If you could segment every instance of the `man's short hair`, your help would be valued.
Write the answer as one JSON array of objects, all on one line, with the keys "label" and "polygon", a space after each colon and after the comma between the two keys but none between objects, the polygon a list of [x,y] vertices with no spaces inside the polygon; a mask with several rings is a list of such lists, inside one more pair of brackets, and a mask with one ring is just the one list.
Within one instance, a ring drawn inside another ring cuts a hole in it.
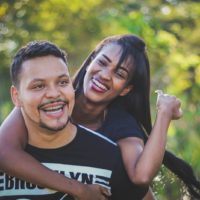
[{"label": "man's short hair", "polygon": [[32,41],[25,46],[20,49],[19,49],[14,58],[12,64],[10,68],[10,73],[12,84],[17,87],[19,87],[20,80],[20,74],[22,69],[22,65],[24,61],[34,58],[39,57],[51,55],[62,59],[66,64],[67,66],[67,58],[66,53],[54,44],[48,41]]}]

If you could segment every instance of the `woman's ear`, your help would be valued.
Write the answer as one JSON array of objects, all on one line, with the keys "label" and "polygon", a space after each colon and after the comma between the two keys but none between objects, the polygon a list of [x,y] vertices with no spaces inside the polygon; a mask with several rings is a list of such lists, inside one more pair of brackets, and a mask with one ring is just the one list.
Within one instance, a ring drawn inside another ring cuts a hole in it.
[{"label": "woman's ear", "polygon": [[19,93],[16,87],[12,85],[10,89],[11,97],[11,98],[13,102],[16,107],[21,107],[20,96],[19,98]]},{"label": "woman's ear", "polygon": [[119,96],[124,96],[130,92],[132,89],[133,91],[133,85],[129,85],[127,86],[126,86],[120,94]]}]

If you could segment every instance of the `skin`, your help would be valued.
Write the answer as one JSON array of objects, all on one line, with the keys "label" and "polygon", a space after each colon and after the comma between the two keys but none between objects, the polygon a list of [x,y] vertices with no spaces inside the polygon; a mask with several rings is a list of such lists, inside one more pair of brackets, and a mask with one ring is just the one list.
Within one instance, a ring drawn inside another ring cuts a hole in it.
[{"label": "skin", "polygon": [[[87,73],[84,80],[84,93],[77,98],[75,104],[75,108],[73,112],[73,120],[91,129],[95,130],[101,126],[103,119],[104,113],[110,101],[119,95],[126,95],[132,88],[134,91],[134,87],[128,85],[128,80],[132,77],[129,77],[132,71],[127,62],[123,63],[119,70],[116,70],[116,63],[118,63],[117,59],[120,54],[120,46],[115,44],[104,47],[91,63],[88,67]],[[131,181],[140,185],[149,185],[159,169],[161,164],[165,149],[167,133],[167,130],[171,119],[177,119],[181,117],[182,113],[179,112],[180,105],[180,101],[175,98],[175,97],[167,95],[160,95],[157,104],[157,118],[149,138],[145,146],[141,139],[133,137],[122,139],[118,142],[121,150],[124,163]],[[16,148],[20,149],[23,143],[25,135],[21,135],[19,140],[18,138],[18,143],[13,139]],[[15,109],[15,117],[13,114],[8,120],[13,122],[16,116],[20,116],[20,112]],[[22,157],[33,161],[33,158],[27,158],[28,156],[21,152],[19,153]],[[5,161],[2,167],[6,168],[6,155],[0,157]],[[33,168],[38,167],[45,172],[40,165],[35,163]],[[153,196],[147,194],[146,199],[153,199]],[[39,178],[37,173],[38,180],[35,176],[34,181],[38,183]],[[8,149],[7,154],[10,158],[9,152],[12,151]],[[3,129],[6,125],[5,123],[1,130],[3,134]],[[25,175],[22,176],[27,179]],[[46,184],[44,180],[43,184]],[[52,172],[51,177],[53,178]],[[56,186],[56,181],[54,183]],[[31,164],[32,168],[33,164]]]}]

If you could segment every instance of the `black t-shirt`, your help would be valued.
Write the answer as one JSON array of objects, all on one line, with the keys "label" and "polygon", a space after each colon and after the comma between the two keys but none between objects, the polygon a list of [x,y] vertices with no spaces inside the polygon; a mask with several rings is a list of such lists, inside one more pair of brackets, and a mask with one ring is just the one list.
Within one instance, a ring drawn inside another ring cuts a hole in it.
[{"label": "black t-shirt", "polygon": [[[76,136],[72,142],[62,147],[54,149],[43,149],[34,147],[28,144],[26,150],[29,153],[47,167],[60,173],[64,174],[64,175],[82,182],[86,184],[99,184],[107,188],[111,188],[112,196],[109,200],[141,200],[147,191],[147,188],[142,188],[134,185],[130,182],[126,173],[123,167],[122,161],[118,147],[115,143],[98,133],[89,130],[78,125]],[[9,200],[17,199],[30,200],[62,200],[69,200],[73,199],[72,196],[34,185],[10,176],[4,173],[0,173],[0,199]]]},{"label": "black t-shirt", "polygon": [[146,137],[144,132],[141,127],[132,115],[130,114],[121,107],[118,104],[118,107],[116,104],[109,106],[107,114],[103,124],[97,131],[101,133],[106,136],[112,140],[116,142],[121,139],[123,138],[130,137],[136,137],[141,138],[144,142]]}]

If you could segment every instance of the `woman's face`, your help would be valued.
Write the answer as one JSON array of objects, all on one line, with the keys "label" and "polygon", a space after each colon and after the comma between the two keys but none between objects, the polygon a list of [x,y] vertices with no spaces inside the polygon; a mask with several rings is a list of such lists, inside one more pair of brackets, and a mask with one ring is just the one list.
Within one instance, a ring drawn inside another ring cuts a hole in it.
[{"label": "woman's face", "polygon": [[108,103],[116,97],[120,95],[122,96],[127,94],[133,87],[127,84],[131,76],[132,76],[133,70],[129,64],[131,59],[127,59],[130,61],[123,62],[118,68],[117,65],[121,55],[121,49],[120,45],[111,43],[105,46],[96,56],[90,64],[87,69],[86,76],[85,74],[83,86],[84,90],[84,94],[86,98],[95,103]]}]

